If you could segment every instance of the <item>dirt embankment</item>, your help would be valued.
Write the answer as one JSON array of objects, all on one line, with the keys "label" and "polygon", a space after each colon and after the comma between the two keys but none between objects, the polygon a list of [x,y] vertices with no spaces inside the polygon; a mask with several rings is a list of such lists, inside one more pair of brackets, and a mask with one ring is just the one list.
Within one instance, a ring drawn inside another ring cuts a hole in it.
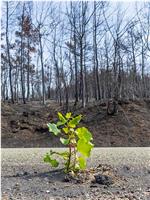
[{"label": "dirt embankment", "polygon": [[[70,108],[73,113],[77,114],[81,113],[83,116],[82,125],[89,128],[89,130],[93,133],[94,141],[95,146],[104,147],[130,146],[131,147],[138,146],[142,147],[150,145],[150,102],[144,102],[139,101],[135,102],[129,102],[126,104],[119,105],[119,111],[117,115],[111,116],[106,115],[106,105],[98,103],[89,103],[85,109],[81,108],[80,105],[75,109],[72,107]],[[59,139],[56,138],[49,133],[46,124],[57,120],[57,112],[60,111],[64,112],[65,109],[52,101],[50,101],[44,106],[37,102],[28,103],[24,105],[22,104],[16,104],[2,103],[1,107],[2,119],[1,133],[2,139],[2,147],[57,147],[61,146]]]}]

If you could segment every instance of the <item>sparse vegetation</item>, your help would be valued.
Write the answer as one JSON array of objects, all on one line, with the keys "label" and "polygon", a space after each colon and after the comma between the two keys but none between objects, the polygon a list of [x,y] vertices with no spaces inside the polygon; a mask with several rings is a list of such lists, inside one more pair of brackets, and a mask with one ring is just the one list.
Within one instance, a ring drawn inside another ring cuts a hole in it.
[{"label": "sparse vegetation", "polygon": [[62,157],[64,161],[65,171],[67,173],[71,171],[73,173],[79,171],[77,170],[82,170],[86,168],[86,160],[90,155],[91,151],[94,146],[91,142],[93,140],[92,135],[88,129],[84,127],[81,127],[77,128],[77,127],[83,117],[80,115],[73,117],[71,112],[70,112],[65,115],[62,115],[59,111],[58,114],[59,120],[56,124],[54,123],[50,123],[48,124],[49,132],[53,133],[56,136],[60,137],[60,141],[61,143],[69,148],[69,151],[59,152],[57,152],[50,150],[50,153],[47,153],[44,158],[44,162],[50,163],[52,167],[58,167],[59,163],[53,156],[56,155]]}]

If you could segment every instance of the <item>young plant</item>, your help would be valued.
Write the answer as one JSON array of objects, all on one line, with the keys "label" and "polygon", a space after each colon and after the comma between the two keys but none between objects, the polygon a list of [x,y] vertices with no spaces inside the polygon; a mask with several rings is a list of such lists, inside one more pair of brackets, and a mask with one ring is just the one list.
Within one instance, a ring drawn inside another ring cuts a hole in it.
[{"label": "young plant", "polygon": [[59,120],[55,125],[55,123],[51,123],[47,124],[49,129],[49,132],[53,133],[54,135],[60,137],[60,142],[64,145],[68,147],[68,151],[61,152],[57,152],[50,150],[50,153],[47,153],[44,157],[44,162],[50,163],[49,164],[53,167],[58,167],[59,163],[59,162],[52,156],[57,155],[63,158],[64,162],[65,170],[66,173],[71,172],[77,172],[78,170],[82,170],[86,168],[86,160],[90,155],[91,151],[94,146],[91,142],[93,140],[92,135],[88,129],[84,127],[77,127],[82,118],[82,116],[80,115],[73,117],[71,112],[67,113],[64,117],[60,112],[58,112],[58,116]]}]

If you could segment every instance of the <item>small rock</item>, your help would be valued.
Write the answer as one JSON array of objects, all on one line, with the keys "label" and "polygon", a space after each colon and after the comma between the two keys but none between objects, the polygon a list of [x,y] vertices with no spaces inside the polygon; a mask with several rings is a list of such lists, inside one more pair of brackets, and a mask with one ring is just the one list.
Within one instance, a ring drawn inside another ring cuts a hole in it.
[{"label": "small rock", "polygon": [[129,197],[128,194],[125,194],[124,197],[127,198]]},{"label": "small rock", "polygon": [[136,192],[141,192],[142,190],[143,189],[140,188],[136,189]]},{"label": "small rock", "polygon": [[150,192],[150,188],[148,187],[146,191],[146,192]]},{"label": "small rock", "polygon": [[94,188],[99,187],[95,184],[93,184],[89,186],[91,187],[89,188]]},{"label": "small rock", "polygon": [[20,186],[19,183],[16,183],[13,188],[14,189],[19,190]]},{"label": "small rock", "polygon": [[99,184],[105,185],[109,185],[113,184],[112,178],[108,176],[99,174],[94,176],[95,178],[95,182]]},{"label": "small rock", "polygon": [[52,180],[48,180],[48,183],[53,183],[53,181]]},{"label": "small rock", "polygon": [[28,112],[25,112],[24,110],[23,115],[24,117],[28,117]]},{"label": "small rock", "polygon": [[69,176],[67,174],[63,180],[65,182],[70,182],[71,180]]},{"label": "small rock", "polygon": [[127,171],[131,170],[130,169],[130,167],[126,165],[122,167],[124,168],[123,169]]},{"label": "small rock", "polygon": [[50,190],[46,190],[46,193],[50,193]]},{"label": "small rock", "polygon": [[129,196],[128,199],[130,200],[134,200],[136,199],[132,196]]},{"label": "small rock", "polygon": [[127,188],[123,187],[122,186],[121,190],[125,190]]},{"label": "small rock", "polygon": [[28,175],[28,172],[25,171],[23,175],[25,176]]},{"label": "small rock", "polygon": [[108,189],[108,186],[106,185],[104,185],[104,189]]},{"label": "small rock", "polygon": [[76,183],[83,183],[83,181],[79,179],[78,180],[77,178]]},{"label": "small rock", "polygon": [[45,182],[48,182],[49,180],[46,176],[44,179]]},{"label": "small rock", "polygon": [[16,177],[20,177],[21,175],[22,174],[16,173]]},{"label": "small rock", "polygon": [[80,180],[82,181],[81,177],[76,177],[72,174],[70,173],[66,175],[63,180],[64,182],[68,182],[81,183]]},{"label": "small rock", "polygon": [[36,114],[35,111],[30,111],[32,112],[29,114],[34,115]]}]

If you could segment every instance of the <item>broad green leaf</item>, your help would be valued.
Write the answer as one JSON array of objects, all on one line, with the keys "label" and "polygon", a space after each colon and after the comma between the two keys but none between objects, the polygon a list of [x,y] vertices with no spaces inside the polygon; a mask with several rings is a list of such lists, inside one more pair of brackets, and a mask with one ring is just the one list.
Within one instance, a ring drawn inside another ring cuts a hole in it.
[{"label": "broad green leaf", "polygon": [[70,119],[71,115],[71,112],[68,113],[64,116],[68,119]]},{"label": "broad green leaf", "polygon": [[44,162],[50,162],[51,159],[49,154],[47,153],[44,157]]},{"label": "broad green leaf", "polygon": [[83,116],[79,115],[73,118],[73,119],[69,121],[68,126],[69,124],[69,127],[73,128],[77,127],[75,126],[78,125],[82,117]]},{"label": "broad green leaf", "polygon": [[64,124],[65,124],[67,120],[65,118],[60,112],[58,112],[58,116],[60,121]]},{"label": "broad green leaf", "polygon": [[79,128],[76,129],[77,137],[78,135],[79,139],[83,139],[87,142],[91,140],[93,140],[92,135],[88,130],[87,128],[83,127]]},{"label": "broad green leaf", "polygon": [[60,140],[62,144],[67,145],[69,143],[69,139],[65,139],[61,137]]},{"label": "broad green leaf", "polygon": [[90,155],[91,149],[92,149],[94,145],[90,142],[86,142],[86,144],[84,139],[79,139],[77,145],[77,150],[86,157],[89,157]]},{"label": "broad green leaf", "polygon": [[50,162],[50,163],[52,166],[53,167],[58,167],[59,163],[56,159],[52,159]]},{"label": "broad green leaf", "polygon": [[80,157],[78,158],[79,164],[80,169],[85,169],[86,167],[86,159],[84,157]]},{"label": "broad green leaf", "polygon": [[47,153],[44,158],[44,162],[51,164],[52,167],[56,167],[60,164],[59,163],[56,159],[52,159],[50,155]]},{"label": "broad green leaf", "polygon": [[52,123],[51,123],[47,124],[47,125],[49,129],[49,132],[55,133],[53,134],[57,136],[61,131],[57,128],[56,124]]},{"label": "broad green leaf", "polygon": [[60,126],[64,124],[63,122],[59,121],[55,124],[58,126]]},{"label": "broad green leaf", "polygon": [[64,127],[63,130],[67,135],[69,131],[70,130],[66,127]]}]

